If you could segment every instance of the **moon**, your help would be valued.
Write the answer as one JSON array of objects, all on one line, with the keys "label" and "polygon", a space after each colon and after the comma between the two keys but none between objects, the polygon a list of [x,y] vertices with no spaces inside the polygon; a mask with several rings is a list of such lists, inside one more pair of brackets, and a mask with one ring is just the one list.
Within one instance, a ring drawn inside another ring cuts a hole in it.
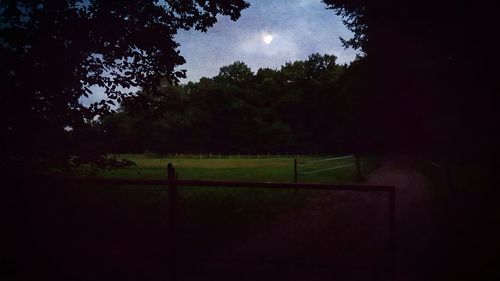
[{"label": "moon", "polygon": [[273,38],[273,36],[269,34],[266,34],[263,38],[264,43],[268,45],[272,42]]}]

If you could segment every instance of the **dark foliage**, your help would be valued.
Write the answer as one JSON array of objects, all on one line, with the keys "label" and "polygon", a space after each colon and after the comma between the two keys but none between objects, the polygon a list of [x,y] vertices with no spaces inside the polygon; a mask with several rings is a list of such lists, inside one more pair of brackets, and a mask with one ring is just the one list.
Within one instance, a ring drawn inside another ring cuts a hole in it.
[{"label": "dark foliage", "polygon": [[486,5],[447,1],[406,1],[395,3],[391,1],[374,1],[324,0],[327,6],[343,17],[346,24],[356,34],[353,38],[345,42],[346,46],[360,48],[366,55],[363,76],[358,79],[366,83],[367,103],[371,108],[364,112],[370,135],[376,139],[377,149],[416,153],[441,154],[450,157],[458,153],[470,156],[487,151],[492,151],[495,145],[494,139],[495,94],[494,79],[496,54],[488,51],[492,46],[492,34],[496,33],[492,9]]},{"label": "dark foliage", "polygon": [[346,41],[346,45],[361,48],[366,54],[363,64],[359,69],[358,79],[365,83],[361,118],[368,134],[362,140],[372,138],[375,142],[360,144],[363,149],[402,154],[410,154],[426,163],[435,161],[440,164],[431,169],[434,173],[435,189],[439,192],[434,213],[440,225],[436,230],[439,243],[430,255],[438,256],[440,252],[444,254],[432,272],[426,272],[419,268],[410,269],[412,273],[419,274],[421,280],[497,280],[500,275],[500,263],[498,259],[499,194],[498,189],[498,137],[496,125],[498,87],[496,82],[498,53],[495,47],[497,28],[497,9],[481,1],[474,2],[462,1],[371,1],[323,0],[327,5],[343,16],[348,26],[356,35],[352,40]]},{"label": "dark foliage", "polygon": [[[184,72],[173,70],[185,61],[176,49],[178,44],[172,39],[178,29],[195,29],[205,31],[215,23],[217,14],[230,16],[235,21],[240,15],[240,11],[249,6],[244,0],[220,1],[213,0],[203,1],[100,1],[96,0],[86,1],[69,0],[65,1],[1,1],[0,6],[0,85],[2,91],[0,103],[1,120],[0,133],[2,137],[2,163],[7,166],[13,163],[41,163],[40,167],[51,165],[61,166],[89,140],[75,138],[69,140],[68,131],[79,131],[86,128],[96,116],[104,116],[110,112],[110,106],[122,100],[124,95],[121,90],[136,86],[147,89],[161,78],[176,83],[180,77],[184,77]],[[81,105],[78,100],[91,94],[90,86],[99,86],[105,89],[108,99],[92,104],[89,109]]]},{"label": "dark foliage", "polygon": [[337,65],[335,56],[314,54],[304,61],[289,62],[278,70],[260,69],[254,74],[242,61],[221,67],[219,75],[212,78],[202,78],[199,82],[175,87],[166,79],[143,93],[125,99],[120,112],[102,119],[94,128],[103,135],[108,152],[145,152],[150,151],[162,153],[173,152],[274,153],[278,152],[311,153],[338,153],[353,151],[355,142],[356,119],[351,117],[356,115],[358,92],[351,89],[356,84],[351,77],[351,70],[347,66]]}]

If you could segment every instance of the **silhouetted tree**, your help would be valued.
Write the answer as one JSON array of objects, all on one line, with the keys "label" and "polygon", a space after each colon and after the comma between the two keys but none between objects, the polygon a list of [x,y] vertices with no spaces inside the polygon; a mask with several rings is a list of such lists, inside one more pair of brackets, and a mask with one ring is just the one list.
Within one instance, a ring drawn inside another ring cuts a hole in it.
[{"label": "silhouetted tree", "polygon": [[251,70],[244,62],[240,61],[237,61],[233,63],[233,64],[221,67],[218,76],[214,77],[219,80],[225,80],[229,82],[239,82],[246,81],[250,80],[253,75],[252,71]]},{"label": "silhouetted tree", "polygon": [[[354,38],[344,42],[350,47],[361,48],[366,55],[358,65],[350,68],[351,75],[348,90],[360,92],[359,122],[364,128],[362,141],[373,140],[369,149],[366,142],[359,144],[365,149],[403,154],[412,154],[424,166],[432,161],[438,165],[428,169],[440,176],[432,178],[432,188],[442,195],[434,197],[440,220],[436,225],[436,247],[429,251],[429,257],[440,255],[439,262],[432,264],[431,260],[417,264],[409,272],[418,279],[434,280],[495,280],[499,275],[500,263],[498,259],[498,221],[493,214],[500,213],[498,201],[498,139],[496,119],[498,102],[495,78],[498,65],[494,34],[498,34],[497,9],[483,1],[400,1],[323,0],[326,4],[344,18],[348,26],[355,34]],[[442,268],[453,269],[443,273]]]},{"label": "silhouetted tree", "polygon": [[[202,1],[101,1],[97,0],[85,1],[70,0],[62,1],[41,1],[1,1],[0,9],[0,76],[2,124],[0,128],[3,141],[3,160],[30,163],[34,161],[65,163],[71,154],[76,153],[75,146],[68,143],[67,132],[86,127],[93,118],[109,113],[111,105],[121,101],[124,96],[121,90],[133,87],[141,87],[147,90],[162,79],[175,83],[184,75],[184,71],[176,71],[175,67],[184,63],[184,59],[176,49],[179,45],[172,39],[178,29],[195,29],[205,31],[215,23],[217,14],[230,16],[235,21],[240,15],[240,11],[250,5],[243,0],[221,1],[214,0]],[[87,108],[81,105],[78,99],[92,95],[91,86],[103,87],[107,98]]]},{"label": "silhouetted tree", "polygon": [[[241,61],[221,67],[219,74],[213,78],[203,78],[197,83],[191,82],[181,86],[174,86],[165,80],[138,95],[125,98],[122,105],[124,111],[132,114],[131,120],[123,117],[121,113],[104,119],[101,126],[109,132],[118,132],[132,124],[136,133],[133,137],[127,130],[123,131],[124,136],[109,136],[107,140],[131,138],[129,151],[184,152],[239,152],[244,153],[289,152],[305,153],[318,152],[344,152],[352,150],[352,132],[356,123],[349,119],[354,110],[356,97],[348,95],[345,81],[347,66],[336,65],[336,56],[313,54],[307,60],[288,63],[278,70],[260,69],[254,74],[248,66]],[[120,148],[111,143],[108,147]]]},{"label": "silhouetted tree", "polygon": [[384,1],[337,0],[324,0],[327,6],[342,16],[349,29],[354,32],[354,38],[344,41],[346,47],[358,48],[366,54],[364,65],[366,75],[358,79],[367,85],[366,90],[370,92],[366,101],[376,107],[366,113],[367,123],[372,128],[378,127],[379,132],[376,137],[380,147],[401,151],[424,153],[435,155],[440,154],[451,156],[465,153],[471,156],[494,148],[493,135],[491,131],[493,117],[495,114],[493,76],[495,66],[492,62],[496,55],[484,51],[491,48],[491,34],[495,33],[494,15],[490,6],[481,4],[461,3],[450,1],[418,1],[391,3]]}]

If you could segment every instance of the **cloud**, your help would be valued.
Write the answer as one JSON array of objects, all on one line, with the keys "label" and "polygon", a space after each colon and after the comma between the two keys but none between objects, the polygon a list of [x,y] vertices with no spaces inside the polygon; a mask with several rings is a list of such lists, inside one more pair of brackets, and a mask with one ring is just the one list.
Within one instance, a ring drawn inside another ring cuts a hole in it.
[{"label": "cloud", "polygon": [[[246,39],[241,40],[238,48],[244,55],[249,56],[247,55],[261,56],[274,57],[279,56],[296,57],[299,52],[298,47],[293,36],[289,33],[281,32],[283,33],[277,32],[260,31],[247,37]],[[265,44],[262,39],[266,35],[264,34],[269,34],[273,36],[273,41],[269,44]]]},{"label": "cloud", "polygon": [[[105,92],[105,88],[97,85],[94,85],[90,87],[92,94],[87,97],[81,96],[79,99],[80,104],[84,106],[89,107],[91,103],[99,102],[103,100],[109,100]],[[140,89],[136,87],[132,87],[128,89],[125,89],[120,86],[116,87],[120,92],[125,93],[134,93],[140,90]],[[112,110],[113,109],[117,109],[119,105],[115,104],[117,105],[111,105]]]},{"label": "cloud", "polygon": [[[289,1],[275,0],[251,1],[251,6],[242,12],[242,16],[236,23],[226,17],[218,16],[218,23],[206,33],[201,33],[194,30],[179,32],[175,39],[180,43],[179,49],[188,63],[178,68],[187,70],[187,78],[182,82],[197,81],[202,77],[212,77],[217,74],[220,67],[231,63],[237,60],[243,61],[254,70],[264,67],[277,68],[289,61],[304,60],[312,53],[335,54],[338,58],[338,63],[348,63],[355,58],[356,52],[352,50],[345,50],[338,37],[349,38],[353,35],[343,24],[341,20],[319,0],[293,0]],[[273,34],[274,40],[267,46],[262,39],[265,33]]]},{"label": "cloud", "polygon": [[297,0],[297,5],[303,8],[303,7],[307,7],[313,5],[318,5],[316,6],[322,5],[322,1],[320,0]]}]

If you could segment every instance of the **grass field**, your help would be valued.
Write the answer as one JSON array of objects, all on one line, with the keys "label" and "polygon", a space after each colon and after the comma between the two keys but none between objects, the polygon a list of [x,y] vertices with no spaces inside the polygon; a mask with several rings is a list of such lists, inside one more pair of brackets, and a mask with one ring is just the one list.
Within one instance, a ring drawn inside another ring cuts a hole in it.
[{"label": "grass field", "polygon": [[[165,158],[142,154],[123,154],[109,156],[118,159],[127,159],[135,162],[136,166],[121,169],[101,170],[83,167],[78,170],[82,175],[107,178],[136,179],[166,179],[166,163],[172,163],[176,169],[180,179],[221,180],[243,181],[294,182],[294,157],[251,157],[239,158],[232,157],[209,159],[193,155],[174,158]],[[301,190],[302,196],[297,196],[294,190],[279,190],[244,188],[216,187],[183,187],[178,190],[180,200],[184,202],[185,208],[190,211],[184,213],[191,218],[184,218],[194,224],[221,219],[225,220],[226,228],[230,225],[238,225],[246,222],[241,213],[233,213],[235,209],[240,211],[249,211],[254,214],[249,216],[251,221],[260,220],[264,217],[272,218],[271,213],[278,213],[301,206],[309,193]],[[112,204],[116,203],[136,209],[159,208],[167,202],[167,194],[165,186],[136,186],[100,186],[92,189],[97,197],[105,198]],[[356,178],[356,166],[352,166],[306,175],[299,175],[298,182],[319,183],[337,183],[354,182]],[[354,163],[354,156],[337,160],[303,164],[298,165],[298,172],[305,173]],[[368,173],[375,165],[375,160],[363,157],[362,162],[363,173]],[[312,160],[328,159],[333,156],[297,156],[298,163],[302,163]],[[263,217],[262,212],[268,214]]]},{"label": "grass field", "polygon": [[[199,159],[199,157],[165,158],[142,154],[124,154],[111,156],[117,159],[127,159],[135,162],[136,166],[120,169],[103,170],[93,169],[89,167],[80,167],[80,175],[107,178],[136,179],[166,179],[166,163],[172,163],[181,179],[248,181],[263,182],[294,182],[294,157],[234,158]],[[179,195],[194,213],[202,212],[194,216],[204,217],[206,210],[217,211],[227,214],[227,210],[233,209],[234,205],[244,205],[248,208],[258,212],[264,198],[276,211],[299,205],[303,198],[294,197],[290,200],[292,190],[276,190],[247,188],[213,187],[185,187],[179,188]],[[100,186],[94,189],[98,197],[103,197],[117,203],[141,208],[166,204],[167,194],[165,186],[136,186]],[[299,175],[298,182],[317,183],[339,183],[354,182],[356,178],[356,166],[352,166],[306,175]],[[302,164],[298,165],[298,171],[304,173],[350,164],[354,164],[354,156],[337,160]],[[369,158],[362,158],[362,170],[365,175],[375,167],[376,161]],[[333,156],[297,156],[298,163],[302,163],[312,160],[328,159]],[[221,217],[221,215],[215,215],[211,217]],[[235,217],[234,221],[241,220]]]},{"label": "grass field", "polygon": [[[87,167],[82,168],[81,172],[85,175],[110,178],[153,179],[161,179],[166,177],[166,169],[167,163],[172,163],[176,169],[180,179],[221,180],[252,181],[293,182],[294,176],[294,157],[271,157],[263,156],[251,158],[214,158],[210,159],[206,158],[185,157],[181,158],[168,158],[156,157],[143,154],[122,154],[109,156],[118,159],[127,159],[135,162],[137,166],[122,169],[106,170],[93,170]],[[316,183],[335,183],[352,182],[356,180],[356,166],[352,166],[306,175],[299,175],[298,181]],[[354,157],[343,159],[298,165],[298,173],[304,173],[350,164],[354,164]],[[362,158],[362,173],[368,173],[374,166],[374,159]],[[303,162],[328,158],[333,156],[297,156],[298,161]]]},{"label": "grass field", "polygon": [[[183,186],[178,189],[179,206],[182,210],[182,221],[196,229],[187,232],[196,234],[202,228],[206,239],[213,240],[225,233],[229,233],[233,229],[241,229],[275,219],[279,215],[293,212],[302,208],[311,197],[318,196],[322,192],[304,190],[282,189],[214,187],[189,187]],[[166,163],[172,163],[181,179],[220,180],[245,181],[294,182],[294,157],[280,157],[220,158],[211,159],[188,156],[181,158],[164,158],[141,154],[112,155],[117,159],[127,159],[136,163],[135,167],[107,170],[94,170],[89,167],[82,167],[80,171],[81,175],[107,178],[138,179],[166,179]],[[141,213],[147,210],[166,210],[168,195],[165,186],[97,186],[91,189],[97,197],[112,205],[126,206],[133,213]],[[352,166],[306,175],[299,175],[299,182],[320,183],[337,183],[354,182],[356,178],[356,166]],[[305,173],[354,163],[354,156],[337,160],[301,164],[297,167],[299,172]],[[332,158],[332,156],[297,156],[298,163],[304,163],[308,161]],[[376,166],[373,159],[363,158],[362,163],[363,172],[367,173]],[[153,211],[150,215],[156,216],[161,213]]]}]

